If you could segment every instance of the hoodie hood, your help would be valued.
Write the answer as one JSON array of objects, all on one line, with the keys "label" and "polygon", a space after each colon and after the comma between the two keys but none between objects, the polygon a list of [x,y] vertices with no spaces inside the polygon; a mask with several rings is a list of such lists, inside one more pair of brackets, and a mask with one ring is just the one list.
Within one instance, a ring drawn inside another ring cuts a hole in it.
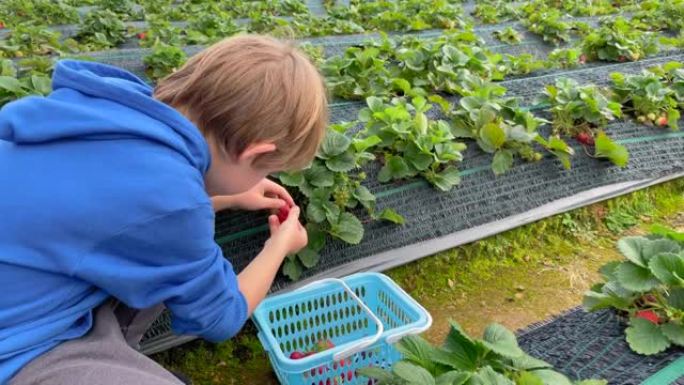
[{"label": "hoodie hood", "polygon": [[88,140],[99,140],[133,138],[147,139],[161,143],[172,148],[187,158],[190,163],[204,174],[209,169],[210,159],[208,145],[197,127],[175,109],[153,98],[153,89],[142,80],[130,72],[104,64],[72,60],[62,60],[57,63],[52,78],[53,93],[46,97],[31,96],[15,101],[4,106],[0,112],[0,139],[18,144],[37,143],[71,139]]}]

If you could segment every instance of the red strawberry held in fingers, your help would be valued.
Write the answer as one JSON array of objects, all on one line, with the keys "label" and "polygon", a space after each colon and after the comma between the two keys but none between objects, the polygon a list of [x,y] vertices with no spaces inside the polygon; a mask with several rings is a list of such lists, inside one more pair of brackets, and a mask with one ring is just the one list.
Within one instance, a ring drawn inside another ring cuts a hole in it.
[{"label": "red strawberry held in fingers", "polygon": [[290,207],[287,205],[283,205],[278,211],[277,215],[278,219],[281,224],[286,221],[289,215]]},{"label": "red strawberry held in fingers", "polygon": [[660,317],[652,310],[640,310],[642,311],[638,311],[635,315],[637,318],[641,318],[649,321],[656,325],[660,323],[661,321]]}]

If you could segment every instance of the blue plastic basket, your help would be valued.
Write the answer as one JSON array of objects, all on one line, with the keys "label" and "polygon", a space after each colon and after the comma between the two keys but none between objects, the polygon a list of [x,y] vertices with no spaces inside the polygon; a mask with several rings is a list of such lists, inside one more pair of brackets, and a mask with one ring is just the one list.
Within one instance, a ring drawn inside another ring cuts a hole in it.
[{"label": "blue plastic basket", "polygon": [[[387,276],[376,273],[360,273],[340,279],[322,279],[292,292],[270,297],[263,301],[254,312],[253,317],[259,331],[258,336],[281,383],[287,385],[317,385],[368,384],[369,380],[356,374],[357,369],[370,366],[388,368],[395,362],[401,359],[401,355],[392,345],[406,335],[418,334],[428,329],[433,322],[430,314]],[[290,359],[291,353],[313,351],[319,341],[331,341],[335,347],[298,359]]]}]

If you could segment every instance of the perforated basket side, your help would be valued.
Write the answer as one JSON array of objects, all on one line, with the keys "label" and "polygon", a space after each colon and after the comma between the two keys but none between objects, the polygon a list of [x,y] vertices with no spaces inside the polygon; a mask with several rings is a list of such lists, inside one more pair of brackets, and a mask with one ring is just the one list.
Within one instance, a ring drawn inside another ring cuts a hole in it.
[{"label": "perforated basket side", "polygon": [[329,340],[337,347],[352,343],[380,332],[371,316],[364,312],[362,307],[344,288],[329,284],[316,286],[315,288],[272,297],[264,301],[255,312],[254,318],[259,329],[266,337],[262,340],[265,344],[270,345],[275,341],[277,346],[266,346],[271,351],[278,356],[289,357],[292,352],[302,352],[315,351],[317,342]]},{"label": "perforated basket side", "polygon": [[356,293],[366,304],[382,322],[385,330],[383,334],[384,336],[393,334],[398,329],[412,326],[415,327],[427,326],[427,312],[394,283],[390,278],[378,273],[363,273],[350,276],[344,279]]}]

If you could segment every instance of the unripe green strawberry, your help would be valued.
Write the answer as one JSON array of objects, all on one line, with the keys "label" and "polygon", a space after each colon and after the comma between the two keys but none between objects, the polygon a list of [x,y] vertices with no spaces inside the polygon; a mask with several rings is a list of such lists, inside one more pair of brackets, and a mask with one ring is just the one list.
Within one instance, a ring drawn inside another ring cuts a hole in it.
[{"label": "unripe green strawberry", "polygon": [[656,114],[652,112],[647,114],[647,117],[649,121],[655,121],[656,117]]}]

